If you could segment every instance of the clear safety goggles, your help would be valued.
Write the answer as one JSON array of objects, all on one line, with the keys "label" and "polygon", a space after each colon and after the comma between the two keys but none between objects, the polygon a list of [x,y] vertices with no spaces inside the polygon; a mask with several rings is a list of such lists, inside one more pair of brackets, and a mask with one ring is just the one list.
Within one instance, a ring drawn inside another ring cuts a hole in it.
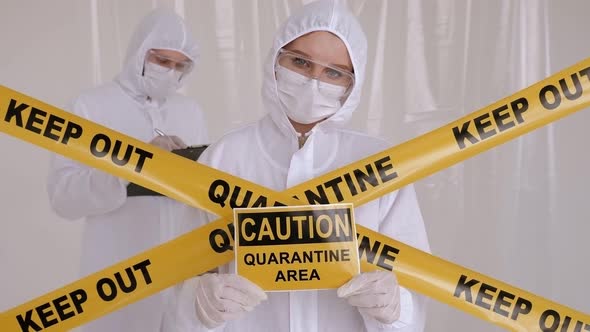
[{"label": "clear safety goggles", "polygon": [[193,65],[193,61],[189,60],[179,61],[163,55],[157,53],[153,50],[149,50],[146,57],[146,61],[153,63],[165,68],[172,69],[182,74],[182,75],[187,74],[191,70]]},{"label": "clear safety goggles", "polygon": [[[354,75],[353,73],[338,67],[320,62],[295,52],[289,51],[284,49],[280,49],[277,59],[277,64],[285,68],[302,75],[310,79],[316,79],[320,82],[345,88],[344,96],[347,96],[351,91],[354,84]],[[319,84],[321,94],[323,85]]]}]

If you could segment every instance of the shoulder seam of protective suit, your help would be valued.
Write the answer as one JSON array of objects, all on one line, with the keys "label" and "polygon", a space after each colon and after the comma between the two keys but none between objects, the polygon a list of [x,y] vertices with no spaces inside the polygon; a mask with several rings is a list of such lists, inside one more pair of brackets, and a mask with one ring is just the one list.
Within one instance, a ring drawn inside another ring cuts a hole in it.
[{"label": "shoulder seam of protective suit", "polygon": [[[209,162],[212,154],[218,153],[218,149],[226,145],[231,136],[237,135],[241,131],[255,127],[256,123],[257,122],[250,123],[231,130],[222,135],[219,139],[213,141],[201,155],[198,160],[199,162],[203,162],[207,165],[211,166]],[[206,158],[206,161],[201,158]]]},{"label": "shoulder seam of protective suit", "polygon": [[244,130],[249,129],[256,126],[257,122],[256,121],[254,122],[248,123],[240,126],[236,128],[230,130],[221,136],[217,141],[218,142],[223,140],[227,137],[235,135],[236,133],[241,131]]}]

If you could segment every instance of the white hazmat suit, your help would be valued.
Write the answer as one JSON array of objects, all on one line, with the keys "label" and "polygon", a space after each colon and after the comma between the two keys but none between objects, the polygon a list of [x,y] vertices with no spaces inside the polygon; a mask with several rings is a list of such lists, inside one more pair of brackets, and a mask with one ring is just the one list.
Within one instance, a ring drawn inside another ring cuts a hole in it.
[{"label": "white hazmat suit", "polygon": [[[189,207],[168,198],[159,196],[126,197],[126,186],[128,182],[96,169],[90,168],[60,156],[53,156],[48,181],[48,192],[51,206],[58,215],[70,220],[85,219],[82,243],[81,266],[82,276],[95,272],[171,239],[190,228],[190,224],[179,215]],[[143,69],[146,52],[151,49],[166,49],[181,52],[194,62],[198,56],[197,46],[192,40],[182,19],[171,11],[155,10],[141,22],[131,40],[123,69],[114,81],[83,93],[72,102],[70,112],[145,142],[150,142],[156,135],[153,130],[157,128],[167,134],[177,136],[187,144],[192,145],[208,143],[204,116],[197,103],[190,99],[175,93],[159,100],[148,99]],[[159,330],[165,301],[165,293],[159,293],[90,323],[83,327],[84,331],[108,332],[121,331],[139,331],[146,332]]]},{"label": "white hazmat suit", "polygon": [[[203,163],[277,191],[281,191],[387,148],[388,144],[381,140],[342,128],[359,104],[367,54],[366,38],[356,18],[337,1],[318,1],[306,6],[299,12],[290,17],[277,34],[264,67],[262,97],[268,114],[256,123],[229,133],[205,151],[199,161]],[[280,49],[293,40],[310,32],[322,30],[332,32],[345,43],[353,64],[356,82],[352,92],[337,113],[315,126],[303,147],[299,148],[298,135],[289,121],[278,96],[275,74],[275,62]],[[402,288],[400,320],[386,326],[369,317],[360,314],[358,309],[348,304],[345,299],[337,297],[336,290],[267,293],[268,299],[236,320],[231,320],[214,330],[231,332],[262,331],[334,332],[351,331],[422,331],[425,323],[425,298]],[[354,209],[357,223],[424,251],[430,251],[426,233],[414,190],[411,185]],[[169,332],[203,331],[208,330],[195,314],[196,281],[201,277],[195,277],[178,286],[175,292],[177,299],[165,317],[164,331]],[[235,273],[234,263],[219,268],[219,273]],[[208,216],[209,222],[216,217]]]}]

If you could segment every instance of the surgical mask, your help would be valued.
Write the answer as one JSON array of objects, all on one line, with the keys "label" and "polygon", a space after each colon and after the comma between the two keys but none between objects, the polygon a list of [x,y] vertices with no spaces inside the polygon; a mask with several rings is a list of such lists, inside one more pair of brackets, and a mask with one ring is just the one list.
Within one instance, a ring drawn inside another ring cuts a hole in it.
[{"label": "surgical mask", "polygon": [[152,99],[160,100],[165,98],[177,90],[181,87],[180,80],[182,73],[175,70],[146,61],[144,68],[144,75],[143,80],[144,92]]},{"label": "surgical mask", "polygon": [[312,79],[277,64],[275,69],[276,75],[279,98],[285,109],[287,116],[291,119],[302,124],[308,124],[316,122],[326,118],[336,113],[342,105],[341,101],[345,94],[347,88]]}]

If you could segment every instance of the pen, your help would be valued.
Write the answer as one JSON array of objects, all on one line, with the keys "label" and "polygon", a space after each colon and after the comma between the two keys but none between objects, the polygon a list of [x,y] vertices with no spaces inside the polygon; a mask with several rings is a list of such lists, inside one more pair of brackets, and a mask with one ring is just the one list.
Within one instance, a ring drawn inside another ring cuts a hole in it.
[{"label": "pen", "polygon": [[175,146],[176,145],[172,139],[163,132],[157,128],[154,128],[154,132],[160,136],[164,136],[167,137],[167,138],[172,145],[173,146]]}]

